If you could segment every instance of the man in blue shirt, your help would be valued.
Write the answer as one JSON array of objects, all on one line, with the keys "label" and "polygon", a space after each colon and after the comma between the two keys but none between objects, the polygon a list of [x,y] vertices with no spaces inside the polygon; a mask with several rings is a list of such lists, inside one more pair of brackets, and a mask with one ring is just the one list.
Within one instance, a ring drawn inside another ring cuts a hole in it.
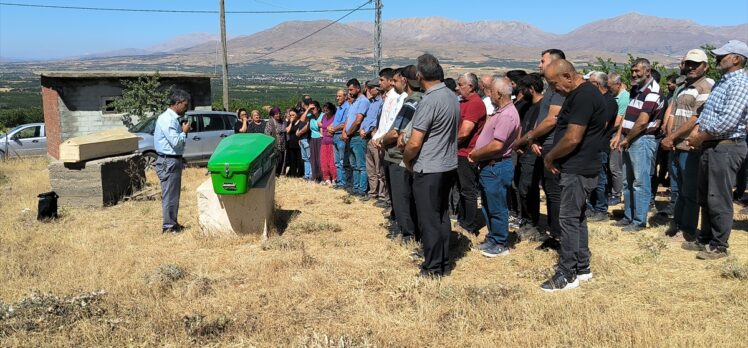
[{"label": "man in blue shirt", "polygon": [[183,121],[180,125],[179,117],[184,115],[190,105],[190,95],[183,90],[175,89],[170,96],[170,107],[158,117],[154,132],[154,146],[158,156],[155,165],[155,171],[159,178],[162,192],[162,209],[163,217],[162,232],[179,233],[184,227],[177,223],[181,186],[181,177],[183,165],[182,156],[184,152],[185,140],[190,129],[189,122]]},{"label": "man in blue shirt", "polygon": [[359,81],[354,78],[347,82],[349,98],[353,101],[347,113],[346,121],[341,138],[345,141],[349,143],[350,149],[349,161],[352,168],[352,182],[353,186],[350,193],[356,196],[363,197],[366,195],[367,185],[365,154],[365,142],[361,137],[359,131],[360,126],[368,110],[370,103],[368,99],[361,93],[361,86]]},{"label": "man in blue shirt", "polygon": [[701,209],[701,229],[697,241],[683,243],[683,248],[687,250],[699,251],[696,258],[708,260],[727,257],[728,241],[734,220],[732,198],[732,189],[736,181],[736,177],[748,150],[745,140],[748,117],[748,75],[744,70],[748,56],[748,44],[736,40],[732,40],[720,48],[712,51],[716,58],[718,68],[723,74],[722,78],[715,84],[705,104],[695,127],[685,141],[691,149],[701,148],[697,190],[697,198]]},{"label": "man in blue shirt", "polygon": [[346,91],[341,89],[336,92],[336,101],[338,105],[338,108],[334,117],[333,124],[327,128],[328,133],[333,135],[334,154],[334,158],[336,169],[337,182],[335,184],[335,188],[344,188],[346,185],[346,172],[345,167],[347,167],[346,142],[341,139],[342,130],[345,125],[346,116],[350,105],[347,99]]}]

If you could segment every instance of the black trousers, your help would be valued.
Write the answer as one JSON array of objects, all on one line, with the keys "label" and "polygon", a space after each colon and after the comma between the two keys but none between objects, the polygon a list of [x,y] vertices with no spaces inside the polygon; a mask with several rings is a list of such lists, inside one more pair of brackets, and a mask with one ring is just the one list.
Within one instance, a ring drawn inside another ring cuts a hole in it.
[{"label": "black trousers", "polygon": [[458,221],[461,226],[470,232],[478,231],[479,227],[477,221],[477,215],[478,211],[477,200],[479,194],[478,181],[479,170],[477,165],[469,163],[467,157],[458,156],[458,161],[457,174],[458,178],[457,182],[459,191],[458,217]]},{"label": "black trousers", "polygon": [[286,164],[289,168],[287,175],[291,177],[303,177],[304,173],[304,168],[303,161],[301,155],[301,148],[292,148],[288,147],[286,151]]},{"label": "black trousers", "polygon": [[726,250],[733,223],[733,213],[732,191],[739,170],[746,156],[748,149],[745,142],[741,141],[736,143],[722,144],[715,142],[705,142],[702,147],[703,151],[700,160],[697,193],[698,201],[701,208],[701,228],[698,238],[700,242],[722,250]]},{"label": "black trousers", "polygon": [[559,212],[561,203],[561,197],[560,176],[554,175],[543,167],[544,173],[542,183],[543,189],[546,195],[547,217],[547,222],[551,236],[557,239],[560,237]]},{"label": "black trousers", "polygon": [[561,229],[558,270],[568,278],[576,275],[578,271],[589,268],[590,264],[590,253],[588,243],[589,237],[586,218],[586,200],[589,195],[598,185],[598,174],[587,176],[575,174],[561,173],[559,182],[561,191],[561,198],[564,203],[559,212],[559,222]]},{"label": "black trousers", "polygon": [[385,162],[388,164],[387,170],[390,181],[390,196],[392,203],[392,209],[403,238],[414,238],[418,241],[422,240],[418,223],[416,207],[412,189],[413,182],[413,178],[412,174],[398,164],[389,162]]},{"label": "black trousers", "polygon": [[451,230],[451,225],[448,213],[448,205],[450,188],[454,182],[456,174],[454,170],[449,172],[431,173],[413,173],[413,190],[417,211],[418,224],[422,234],[421,240],[425,259],[421,267],[421,272],[436,275],[445,275],[449,271],[451,264],[449,253],[449,242]]},{"label": "black trousers", "polygon": [[538,225],[540,214],[540,183],[544,175],[543,168],[543,163],[541,157],[533,156],[535,160],[531,162],[520,159],[521,162],[517,164],[518,171],[516,173],[515,178],[519,199],[521,217],[530,221],[534,225]]}]

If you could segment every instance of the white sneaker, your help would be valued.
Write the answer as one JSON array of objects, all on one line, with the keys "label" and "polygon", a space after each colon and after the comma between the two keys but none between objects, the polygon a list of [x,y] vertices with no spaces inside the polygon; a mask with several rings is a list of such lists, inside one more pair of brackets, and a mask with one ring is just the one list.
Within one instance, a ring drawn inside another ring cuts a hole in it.
[{"label": "white sneaker", "polygon": [[577,274],[577,279],[580,281],[587,281],[592,279],[593,278],[593,274],[591,271],[587,270],[587,273]]}]

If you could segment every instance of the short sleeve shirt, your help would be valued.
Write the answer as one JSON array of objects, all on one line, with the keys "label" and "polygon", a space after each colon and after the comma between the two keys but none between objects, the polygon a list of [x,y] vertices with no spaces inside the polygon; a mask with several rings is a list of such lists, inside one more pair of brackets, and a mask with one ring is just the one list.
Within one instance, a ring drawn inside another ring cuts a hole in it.
[{"label": "short sleeve shirt", "polygon": [[[541,101],[540,108],[535,126],[539,125],[544,120],[547,118],[551,106],[561,106],[564,102],[565,98],[559,94],[552,88],[548,87],[544,93],[543,99]],[[542,146],[544,154],[549,152],[553,144],[555,128],[543,137],[538,138],[537,140]]]},{"label": "short sleeve shirt", "polygon": [[349,131],[356,118],[358,114],[364,115],[365,116],[368,110],[370,103],[368,99],[362,94],[360,94],[353,104],[351,104],[350,108],[347,113],[345,129]]},{"label": "short sleeve shirt", "polygon": [[467,157],[472,149],[474,148],[486,120],[486,110],[485,105],[478,94],[476,93],[467,98],[460,101],[460,122],[459,127],[462,127],[464,121],[472,122],[474,126],[469,137],[464,141],[458,145],[458,156]]},{"label": "short sleeve shirt", "polygon": [[482,148],[489,144],[494,140],[501,141],[504,145],[500,153],[493,158],[488,159],[499,159],[512,157],[510,156],[520,130],[520,122],[518,112],[514,104],[510,103],[505,106],[495,110],[494,114],[487,117],[486,122],[479,136],[475,145],[476,150]]},{"label": "short sleeve shirt", "polygon": [[629,131],[634,125],[641,113],[646,112],[649,116],[646,133],[651,133],[658,128],[657,118],[663,105],[663,100],[660,94],[660,87],[658,83],[652,79],[648,84],[641,88],[634,88],[630,94],[630,100],[627,107],[622,124],[622,128]]},{"label": "short sleeve shirt", "polygon": [[453,92],[442,83],[438,83],[425,92],[422,99],[417,108],[412,120],[413,128],[426,134],[419,154],[415,161],[413,168],[415,172],[424,173],[437,173],[450,171],[457,168],[457,131],[459,119],[459,104]]},{"label": "short sleeve shirt", "polygon": [[[712,85],[703,77],[693,83],[685,86],[675,95],[671,110],[673,119],[671,131],[675,131],[685,124],[692,116],[698,116],[710,94]],[[678,138],[675,143],[677,149],[687,151],[691,149],[684,143],[685,138]]]},{"label": "short sleeve shirt", "polygon": [[630,94],[629,92],[625,90],[621,90],[617,96],[615,98],[616,101],[618,106],[617,116],[621,116],[622,117],[625,115],[626,109],[630,100]]},{"label": "short sleeve shirt", "polygon": [[569,93],[565,100],[557,119],[556,130],[554,141],[554,146],[563,138],[570,124],[585,125],[586,129],[581,142],[567,155],[556,160],[562,173],[585,175],[594,175],[600,172],[599,151],[599,146],[605,130],[607,107],[603,96],[598,89],[589,82],[585,82]]}]

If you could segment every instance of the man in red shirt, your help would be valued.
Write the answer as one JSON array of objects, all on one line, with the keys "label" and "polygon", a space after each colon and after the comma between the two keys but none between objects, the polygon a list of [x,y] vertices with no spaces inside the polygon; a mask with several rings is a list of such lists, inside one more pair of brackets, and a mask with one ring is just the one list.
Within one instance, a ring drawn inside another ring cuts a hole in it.
[{"label": "man in red shirt", "polygon": [[479,172],[476,164],[468,162],[468,156],[474,148],[486,120],[486,108],[479,94],[479,81],[476,75],[472,73],[465,73],[458,78],[457,89],[460,96],[460,120],[457,139],[458,147],[458,185],[460,196],[458,215],[458,229],[477,235],[480,228],[477,222],[477,199],[479,192],[477,185]]}]

